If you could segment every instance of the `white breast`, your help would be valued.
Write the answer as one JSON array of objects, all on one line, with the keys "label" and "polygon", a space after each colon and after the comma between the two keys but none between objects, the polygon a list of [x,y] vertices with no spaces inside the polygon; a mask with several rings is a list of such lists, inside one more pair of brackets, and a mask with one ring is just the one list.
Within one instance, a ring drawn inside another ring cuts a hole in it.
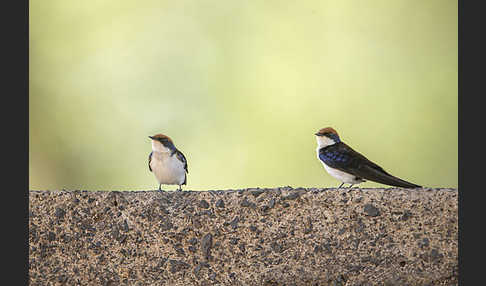
[{"label": "white breast", "polygon": [[356,177],[347,173],[343,172],[339,170],[328,166],[324,163],[322,162],[326,170],[330,175],[344,183],[356,184],[362,182],[364,181],[362,180],[356,180]]},{"label": "white breast", "polygon": [[178,160],[176,155],[170,156],[170,153],[166,152],[155,152],[154,150],[152,157],[151,163],[150,164],[151,168],[159,183],[163,184],[172,185],[181,185],[185,180],[186,172],[185,174],[184,164],[179,160]]}]

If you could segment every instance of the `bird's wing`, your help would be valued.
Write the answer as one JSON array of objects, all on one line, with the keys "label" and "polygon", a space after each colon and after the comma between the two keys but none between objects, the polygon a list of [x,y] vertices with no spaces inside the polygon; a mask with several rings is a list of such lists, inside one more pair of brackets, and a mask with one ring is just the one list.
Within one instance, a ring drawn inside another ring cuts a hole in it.
[{"label": "bird's wing", "polygon": [[176,149],[175,153],[178,159],[182,162],[183,162],[185,171],[186,171],[187,174],[188,172],[188,168],[187,161],[183,153],[177,149]]},{"label": "bird's wing", "polygon": [[353,175],[357,177],[376,182],[388,185],[409,188],[421,187],[393,176],[387,172],[382,168],[351,148],[343,142],[340,142],[319,150],[319,158],[327,165],[331,167]]},{"label": "bird's wing", "polygon": [[369,180],[372,181],[388,185],[406,188],[420,188],[421,186],[411,183],[394,176],[382,171],[378,170],[374,168],[369,165],[363,165],[353,172],[356,174],[356,175]]},{"label": "bird's wing", "polygon": [[338,142],[338,143],[319,149],[319,158],[327,165],[333,168],[355,175],[351,171],[359,168],[360,165],[367,165],[382,172],[386,173],[382,168],[369,160],[361,154],[357,152],[350,147],[346,144],[342,142]]},{"label": "bird's wing", "polygon": [[150,171],[152,172],[151,166],[150,165],[152,157],[153,152],[152,151],[149,155],[148,160],[148,166]]}]

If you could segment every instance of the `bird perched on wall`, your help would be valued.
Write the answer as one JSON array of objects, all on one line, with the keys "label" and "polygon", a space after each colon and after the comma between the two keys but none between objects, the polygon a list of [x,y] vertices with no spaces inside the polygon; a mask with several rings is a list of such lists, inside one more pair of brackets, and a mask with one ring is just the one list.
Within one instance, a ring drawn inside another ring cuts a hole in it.
[{"label": "bird perched on wall", "polygon": [[161,191],[161,184],[174,185],[179,185],[179,191],[182,191],[181,185],[186,185],[187,178],[185,173],[188,173],[187,161],[183,153],[176,148],[172,140],[168,136],[161,134],[157,134],[149,137],[152,141],[152,151],[149,156],[148,163],[149,170],[154,173],[155,176],[159,183],[159,191]]},{"label": "bird perched on wall", "polygon": [[362,183],[367,180],[383,184],[388,185],[406,188],[420,188],[421,186],[405,181],[388,173],[382,168],[351,148],[346,144],[340,140],[338,133],[330,127],[320,129],[315,135],[317,140],[317,156],[329,174],[342,182],[339,188],[345,183],[349,183],[351,188],[354,184]]}]

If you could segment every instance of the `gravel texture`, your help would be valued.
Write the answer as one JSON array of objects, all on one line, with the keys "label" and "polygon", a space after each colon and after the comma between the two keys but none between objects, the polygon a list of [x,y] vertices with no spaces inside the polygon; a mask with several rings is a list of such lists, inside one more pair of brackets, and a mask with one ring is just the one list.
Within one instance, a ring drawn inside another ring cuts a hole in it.
[{"label": "gravel texture", "polygon": [[457,219],[458,191],[454,189],[426,189],[406,190],[397,188],[377,189],[313,189],[283,187],[270,189],[253,188],[242,190],[166,192],[148,191],[29,191],[29,273],[30,285],[289,285],[398,285],[458,285],[458,223]]}]

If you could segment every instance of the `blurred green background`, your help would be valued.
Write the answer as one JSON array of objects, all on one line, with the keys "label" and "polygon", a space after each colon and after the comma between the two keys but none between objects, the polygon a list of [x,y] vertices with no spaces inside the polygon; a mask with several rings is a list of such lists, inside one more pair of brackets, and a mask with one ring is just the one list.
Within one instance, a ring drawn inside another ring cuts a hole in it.
[{"label": "blurred green background", "polygon": [[[458,187],[457,46],[457,1],[444,0],[296,1],[212,1],[204,0],[152,1],[94,1],[30,0],[30,21],[29,172],[31,189],[147,190],[159,187],[146,162],[151,149],[149,135],[163,133],[171,137],[188,159],[189,169],[187,190],[290,186],[297,187],[337,187],[340,183],[327,174],[316,157],[314,132],[330,125],[337,130],[342,140],[396,176],[428,187]],[[360,187],[377,187],[382,185],[366,182]],[[162,186],[173,191],[177,186]]]}]

